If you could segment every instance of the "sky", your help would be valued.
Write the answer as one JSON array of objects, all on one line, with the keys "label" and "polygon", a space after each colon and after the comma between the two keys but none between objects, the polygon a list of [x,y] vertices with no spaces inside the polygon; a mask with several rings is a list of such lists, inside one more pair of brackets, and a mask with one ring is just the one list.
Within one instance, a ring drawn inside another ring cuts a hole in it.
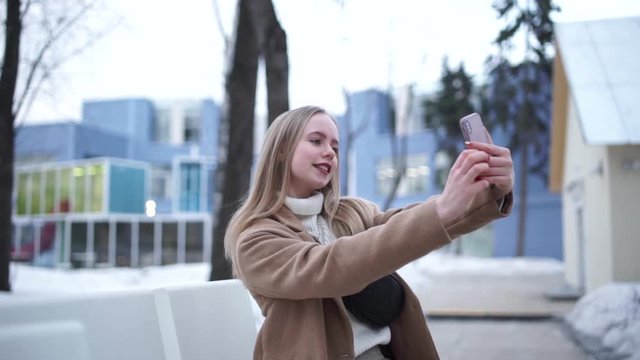
[{"label": "sky", "polygon": [[[482,77],[484,59],[496,49],[492,42],[502,25],[491,6],[492,0],[454,0],[448,1],[392,0],[273,0],[279,20],[287,33],[290,70],[290,107],[312,104],[320,105],[337,114],[344,112],[343,89],[351,92],[371,88],[385,88],[414,84],[420,88],[433,88],[440,75],[443,57],[448,56],[450,66],[464,62],[466,70],[477,78]],[[110,0],[101,15],[119,18],[119,25],[98,40],[95,44],[60,67],[38,97],[23,122],[49,122],[59,120],[80,120],[82,100],[142,97],[153,99],[211,98],[220,103],[224,96],[224,36],[232,34],[235,8],[235,0],[217,0],[221,23],[216,22],[214,0],[140,0],[136,1]],[[593,0],[556,0],[562,11],[554,16],[555,22],[568,22],[640,15],[640,0],[609,0],[605,2]],[[264,112],[265,97],[262,85],[258,92],[258,112]]]}]

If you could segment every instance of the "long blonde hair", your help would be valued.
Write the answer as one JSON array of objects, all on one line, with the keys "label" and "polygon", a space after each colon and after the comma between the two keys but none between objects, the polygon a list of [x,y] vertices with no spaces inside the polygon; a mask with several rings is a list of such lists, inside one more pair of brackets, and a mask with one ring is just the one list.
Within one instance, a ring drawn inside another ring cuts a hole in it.
[{"label": "long blonde hair", "polygon": [[[312,116],[319,113],[326,114],[335,122],[334,118],[323,109],[316,106],[305,106],[290,110],[278,116],[268,129],[257,164],[251,187],[244,202],[230,220],[225,235],[224,243],[226,256],[231,260],[236,274],[235,253],[237,239],[254,221],[271,216],[279,210],[284,204],[287,191],[290,185],[290,168],[294,150],[303,135],[304,129]],[[337,209],[339,200],[339,174],[337,168],[327,186],[319,190],[324,196],[323,215],[327,217],[328,222],[331,223]]]}]

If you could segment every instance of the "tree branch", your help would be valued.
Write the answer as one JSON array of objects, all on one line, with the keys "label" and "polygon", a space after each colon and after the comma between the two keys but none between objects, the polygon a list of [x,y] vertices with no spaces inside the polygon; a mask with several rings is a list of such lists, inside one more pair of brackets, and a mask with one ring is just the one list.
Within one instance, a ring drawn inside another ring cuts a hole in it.
[{"label": "tree branch", "polygon": [[227,53],[229,48],[230,40],[229,36],[227,36],[225,31],[224,28],[220,11],[217,0],[213,0],[214,14],[216,21],[217,26],[219,30],[221,36],[223,40],[224,46],[224,52]]},{"label": "tree branch", "polygon": [[91,34],[89,39],[58,58],[47,64],[45,59],[50,51],[63,36],[84,16],[95,6],[96,2],[92,2],[83,6],[75,15],[55,29],[49,29],[49,37],[38,53],[38,55],[29,67],[29,72],[24,86],[18,98],[15,106],[16,122],[18,126],[27,115],[39,92],[45,80],[50,79],[54,71],[60,67],[70,59],[79,55],[91,47],[98,41],[105,37],[109,33],[122,24],[121,19],[100,30]]}]

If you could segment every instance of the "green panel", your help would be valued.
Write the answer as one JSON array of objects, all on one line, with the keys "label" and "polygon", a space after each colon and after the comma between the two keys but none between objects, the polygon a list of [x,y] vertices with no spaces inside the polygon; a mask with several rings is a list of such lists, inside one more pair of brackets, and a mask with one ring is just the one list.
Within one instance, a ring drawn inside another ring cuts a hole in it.
[{"label": "green panel", "polygon": [[73,212],[81,213],[86,211],[85,206],[85,184],[86,168],[83,166],[77,166],[73,168],[72,173],[74,181],[74,195],[73,201],[74,207]]},{"label": "green panel", "polygon": [[101,165],[94,165],[89,167],[89,173],[91,176],[91,187],[90,191],[91,201],[91,212],[101,212],[103,208],[103,202],[104,196],[103,192],[104,184],[104,165],[100,164]]},{"label": "green panel", "polygon": [[60,202],[61,207],[60,212],[68,212],[71,199],[70,189],[72,176],[72,169],[67,167],[61,169],[60,185]]},{"label": "green panel", "polygon": [[34,171],[32,175],[31,190],[31,205],[30,214],[40,214],[41,212],[40,207],[42,199],[41,200],[40,191],[42,180],[42,173],[38,171]]},{"label": "green panel", "polygon": [[27,200],[28,178],[28,173],[19,173],[17,179],[17,215],[27,215]]},{"label": "green panel", "polygon": [[144,169],[128,167],[117,165],[111,165],[110,170],[109,199],[109,212],[132,213],[144,213],[145,193],[145,173]]},{"label": "green panel", "polygon": [[44,197],[45,205],[45,212],[49,213],[53,213],[55,209],[55,203],[54,205],[55,200],[56,178],[56,170],[49,170],[44,173],[45,175],[45,199]]}]

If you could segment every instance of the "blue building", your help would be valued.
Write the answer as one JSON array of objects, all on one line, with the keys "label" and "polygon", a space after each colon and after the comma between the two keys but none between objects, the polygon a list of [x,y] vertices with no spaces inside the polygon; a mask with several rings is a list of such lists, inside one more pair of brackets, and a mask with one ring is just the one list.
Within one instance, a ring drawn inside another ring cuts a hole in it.
[{"label": "blue building", "polygon": [[[417,101],[412,106],[404,124],[398,125],[401,130],[394,143],[389,119],[392,109],[390,97],[384,92],[375,89],[354,94],[350,97],[349,118],[339,118],[341,141],[341,182],[345,193],[370,199],[383,207],[396,176],[393,164],[395,154],[406,154],[406,169],[395,198],[389,207],[399,207],[425,199],[440,192],[436,179],[437,174],[448,171],[440,160],[433,130],[424,128],[422,124],[423,111]],[[527,210],[525,255],[563,259],[561,208],[561,200],[559,196],[548,191],[545,184],[537,177],[529,175]],[[466,236],[460,242],[463,253],[487,256],[515,256],[519,202],[515,188],[515,201],[512,214]],[[492,136],[496,144],[506,144],[504,135],[495,132]],[[516,177],[519,173],[519,156],[514,154]],[[347,134],[351,134],[351,144],[348,144]]]},{"label": "blue building", "polygon": [[[212,100],[189,100],[165,102],[155,102],[145,99],[124,99],[122,100],[88,101],[83,104],[83,116],[80,122],[67,121],[49,124],[25,125],[18,130],[16,138],[16,165],[22,165],[106,157],[135,160],[149,164],[149,195],[147,199],[156,202],[157,213],[186,212],[207,212],[212,210],[211,182],[214,160],[218,144],[219,109]],[[206,199],[205,203],[195,199]]]},{"label": "blue building", "polygon": [[[151,101],[146,99],[103,100],[83,103],[83,116],[80,122],[65,121],[48,124],[26,125],[18,129],[16,139],[16,164],[14,194],[14,256],[50,265],[70,265],[79,261],[85,265],[134,266],[192,261],[208,261],[210,253],[214,160],[218,143],[219,108],[210,100]],[[44,259],[40,254],[48,252],[54,254]]]}]

